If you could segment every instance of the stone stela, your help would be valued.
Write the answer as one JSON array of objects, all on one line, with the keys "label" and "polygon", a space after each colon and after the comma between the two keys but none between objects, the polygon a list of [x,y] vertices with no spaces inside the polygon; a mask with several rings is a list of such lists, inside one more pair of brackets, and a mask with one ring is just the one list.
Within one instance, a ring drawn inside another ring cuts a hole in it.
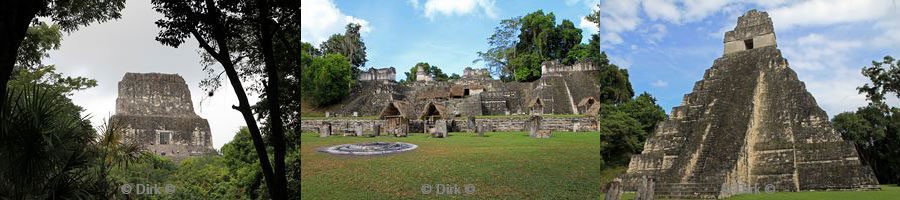
[{"label": "stone stela", "polygon": [[129,140],[143,145],[147,150],[159,155],[171,157],[177,160],[190,156],[209,154],[216,152],[212,146],[210,128],[207,120],[198,116],[194,111],[189,89],[183,78],[176,74],[146,73],[126,73],[123,78],[118,84],[118,97],[116,101],[116,112],[110,119],[110,124],[123,127]]}]

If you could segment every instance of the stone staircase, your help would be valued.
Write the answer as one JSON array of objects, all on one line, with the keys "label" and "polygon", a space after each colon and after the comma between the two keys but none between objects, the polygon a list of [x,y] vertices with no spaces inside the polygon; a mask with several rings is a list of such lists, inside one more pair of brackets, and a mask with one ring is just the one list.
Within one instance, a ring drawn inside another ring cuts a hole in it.
[{"label": "stone staircase", "polygon": [[719,194],[720,184],[692,183],[657,183],[654,192],[654,197],[661,199],[716,199]]}]

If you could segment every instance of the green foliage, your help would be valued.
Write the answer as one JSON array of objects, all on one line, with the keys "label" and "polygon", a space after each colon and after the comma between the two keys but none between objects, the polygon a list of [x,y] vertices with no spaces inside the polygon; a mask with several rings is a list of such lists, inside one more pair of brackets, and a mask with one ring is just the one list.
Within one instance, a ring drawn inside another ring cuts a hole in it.
[{"label": "green foliage", "polygon": [[897,183],[900,179],[900,162],[895,158],[900,157],[900,122],[900,108],[891,108],[887,109],[875,104],[871,104],[868,106],[859,108],[856,112],[846,112],[835,116],[832,120],[833,125],[836,131],[840,133],[843,139],[854,144],[862,162],[872,168],[880,183]]},{"label": "green foliage", "polygon": [[230,180],[234,182],[234,190],[241,196],[251,199],[256,199],[262,196],[267,196],[264,186],[263,176],[259,166],[259,161],[256,156],[256,152],[251,139],[248,128],[243,128],[236,133],[231,142],[224,145],[221,149],[223,154],[222,161],[228,168],[228,174],[230,174]]},{"label": "green foliage", "polygon": [[41,65],[41,59],[49,57],[48,51],[58,49],[61,42],[61,35],[60,26],[55,24],[53,25],[49,25],[43,22],[39,22],[28,28],[25,38],[19,47],[16,60],[17,68],[35,66]]},{"label": "green foliage", "polygon": [[598,131],[604,135],[602,141],[607,141],[603,149],[603,155],[605,160],[610,163],[619,162],[628,158],[630,154],[639,153],[642,151],[644,142],[648,136],[647,132],[642,129],[643,125],[637,120],[633,118],[626,113],[621,111],[613,111],[598,118],[597,122],[598,126]]},{"label": "green foliage", "polygon": [[866,94],[869,104],[864,107],[858,108],[856,112],[847,112],[836,115],[832,120],[835,130],[840,133],[843,139],[854,143],[862,162],[872,168],[880,183],[900,183],[900,160],[896,159],[900,156],[900,108],[889,106],[885,100],[887,95],[894,95],[900,98],[900,62],[889,56],[885,56],[881,62],[873,61],[871,66],[863,67],[862,74],[870,79],[871,83],[867,83],[857,89],[860,94]]},{"label": "green foliage", "polygon": [[360,33],[361,24],[351,23],[346,25],[346,30],[344,34],[333,34],[327,41],[323,42],[320,46],[321,51],[325,54],[340,54],[348,58],[351,64],[357,67],[362,67],[367,62],[366,53],[366,47],[364,42],[362,41]]},{"label": "green foliage", "polygon": [[599,132],[604,133],[604,141],[608,141],[607,146],[604,147],[604,158],[609,163],[626,162],[629,154],[640,153],[643,149],[643,145],[656,128],[657,124],[668,118],[665,112],[656,102],[656,99],[646,92],[633,99],[617,105],[607,104],[601,104],[600,112],[597,119]]},{"label": "green foliage", "polygon": [[531,81],[539,79],[541,76],[541,71],[540,67],[542,60],[540,56],[533,52],[531,53],[524,53],[519,55],[510,61],[510,66],[514,66],[514,80],[521,81]]},{"label": "green foliage", "polygon": [[491,74],[496,75],[503,80],[507,80],[514,76],[511,68],[505,67],[509,64],[509,60],[515,55],[515,47],[518,42],[518,37],[521,26],[521,17],[515,17],[513,18],[501,20],[500,24],[495,28],[495,32],[488,38],[488,43],[491,48],[483,52],[477,52],[479,58],[473,60],[473,63],[484,62]]},{"label": "green foliage", "polygon": [[170,183],[177,188],[175,192],[169,195],[170,199],[232,199],[239,195],[239,193],[229,193],[238,191],[233,189],[235,183],[231,181],[229,173],[220,156],[203,156],[201,157],[191,157],[181,161],[177,170],[170,176]]},{"label": "green foliage", "polygon": [[[400,81],[401,84],[407,84],[417,81],[416,74],[419,69],[424,69],[427,75],[431,77],[436,81],[446,81],[451,80],[451,76],[449,76],[445,73],[438,67],[425,62],[420,62],[411,68],[409,72],[404,72],[406,79]],[[459,79],[459,75],[456,75],[456,79]]]},{"label": "green foliage", "polygon": [[869,78],[872,83],[872,86],[867,83],[862,86],[857,88],[859,92],[866,94],[867,98],[874,103],[880,103],[884,101],[886,95],[893,93],[898,98],[900,98],[900,60],[896,60],[890,56],[885,56],[882,62],[873,61],[872,66],[863,68],[862,73],[865,77]]},{"label": "green foliage", "polygon": [[617,106],[619,110],[625,113],[640,122],[642,128],[640,128],[650,135],[655,129],[657,124],[668,118],[663,108],[656,103],[656,99],[646,92],[645,92],[632,100]]},{"label": "green foliage", "polygon": [[310,61],[303,69],[301,80],[304,82],[300,85],[303,97],[305,102],[309,102],[317,106],[322,106],[332,104],[338,102],[348,94],[351,87],[356,84],[352,76],[352,67],[345,57],[339,54],[326,54],[328,55],[317,57],[302,57]]},{"label": "green foliage", "polygon": [[82,199],[101,198],[105,195],[108,188],[102,173],[94,167],[97,153],[92,146],[96,135],[88,120],[80,116],[80,107],[76,106],[58,90],[46,89],[45,85],[32,83],[20,83],[11,80],[10,84],[17,87],[11,87],[9,95],[3,95],[7,103],[0,108],[0,155],[4,160],[0,165],[0,196],[16,199],[77,198]]},{"label": "green foliage", "polygon": [[555,16],[552,12],[545,14],[541,9],[522,17],[502,20],[499,26],[495,28],[495,33],[487,39],[491,48],[484,52],[478,52],[479,58],[472,62],[484,61],[487,65],[492,74],[496,74],[503,80],[512,79],[518,81],[532,81],[540,78],[540,66],[542,62],[552,60],[563,60],[567,58],[570,50],[578,46],[582,38],[582,30],[578,28],[569,20],[564,20],[557,26]]}]

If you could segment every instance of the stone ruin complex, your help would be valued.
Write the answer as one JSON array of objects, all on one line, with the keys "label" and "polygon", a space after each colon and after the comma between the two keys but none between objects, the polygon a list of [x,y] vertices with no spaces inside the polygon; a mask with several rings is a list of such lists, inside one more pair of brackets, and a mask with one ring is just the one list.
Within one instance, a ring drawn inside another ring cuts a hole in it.
[{"label": "stone ruin complex", "polygon": [[485,115],[518,115],[531,113],[531,109],[525,104],[539,98],[543,104],[543,114],[583,114],[585,108],[579,108],[579,100],[590,98],[599,99],[600,84],[594,80],[599,72],[598,66],[586,61],[567,66],[556,62],[549,61],[542,64],[543,77],[533,82],[506,82],[492,79],[487,69],[478,69],[466,68],[460,80],[442,81],[435,81],[422,70],[416,72],[417,80],[407,85],[398,84],[395,80],[395,68],[370,69],[361,73],[358,86],[351,90],[351,94],[334,109],[329,111],[329,115],[338,116],[377,116],[388,103],[395,101],[403,101],[408,102],[416,114],[421,113],[425,105],[432,102],[445,107],[451,117],[459,117]]},{"label": "stone ruin complex", "polygon": [[722,198],[741,193],[739,187],[772,187],[777,191],[797,191],[863,189],[877,188],[878,183],[868,166],[862,165],[853,145],[843,140],[831,126],[826,115],[788,64],[777,47],[772,22],[767,13],[751,10],[739,18],[735,29],[726,33],[724,55],[716,60],[695,85],[692,92],[685,95],[682,104],[672,109],[670,118],[659,124],[654,134],[648,139],[641,154],[632,156],[627,173],[621,176],[625,190],[636,191],[641,179],[657,180],[654,196],[662,198]]},{"label": "stone ruin complex", "polygon": [[146,73],[126,73],[123,78],[118,84],[118,97],[116,101],[116,113],[110,119],[110,124],[117,125],[125,129],[126,137],[133,142],[141,143],[147,150],[156,154],[179,159],[189,156],[202,155],[216,152],[212,146],[210,128],[207,120],[200,117],[194,112],[189,89],[183,78],[176,74]]}]

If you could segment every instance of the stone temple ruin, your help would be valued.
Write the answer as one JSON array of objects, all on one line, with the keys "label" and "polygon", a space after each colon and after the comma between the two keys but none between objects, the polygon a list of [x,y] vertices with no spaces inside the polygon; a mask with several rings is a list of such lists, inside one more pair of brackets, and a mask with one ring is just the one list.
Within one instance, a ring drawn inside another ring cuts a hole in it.
[{"label": "stone temple ruin", "polygon": [[486,69],[478,69],[466,68],[460,80],[443,82],[435,81],[422,70],[416,72],[417,81],[408,85],[398,84],[395,80],[395,68],[371,69],[361,72],[359,86],[353,89],[346,99],[340,103],[340,107],[328,113],[337,116],[371,116],[377,116],[389,102],[404,101],[409,103],[416,113],[420,113],[426,104],[433,103],[445,107],[450,116],[505,115],[530,114],[531,110],[526,103],[539,98],[545,114],[581,114],[586,108],[579,108],[579,101],[586,98],[599,99],[599,85],[594,79],[600,69],[589,61],[579,62],[573,65],[563,65],[557,62],[548,61],[542,64],[543,78],[532,82],[504,82],[492,79]]},{"label": "stone temple ruin", "polygon": [[739,18],[735,29],[726,33],[724,55],[716,60],[695,85],[692,92],[685,95],[681,105],[673,108],[669,119],[658,125],[654,134],[647,141],[641,154],[632,156],[627,173],[621,176],[625,190],[636,191],[641,180],[651,179],[657,182],[654,195],[661,198],[722,198],[741,193],[736,187],[773,187],[777,191],[797,191],[863,189],[877,188],[878,183],[869,167],[861,164],[854,147],[833,130],[825,112],[821,109],[783,57],[775,42],[774,28],[767,13],[751,10]]},{"label": "stone temple ruin", "polygon": [[[474,119],[474,116],[491,115],[591,114],[591,106],[596,105],[596,99],[600,99],[600,86],[596,79],[600,72],[599,66],[586,60],[570,65],[565,65],[552,61],[543,62],[541,68],[543,75],[540,79],[530,82],[505,82],[493,79],[486,69],[466,68],[460,80],[435,81],[422,70],[416,72],[417,80],[409,84],[400,84],[395,81],[396,71],[393,67],[379,69],[371,68],[360,73],[358,84],[342,102],[330,108],[326,116],[333,117],[364,116],[377,116],[378,120],[301,120],[301,131],[320,131],[325,124],[329,133],[335,134],[353,132],[363,129],[377,132],[374,127],[380,127],[387,135],[404,136],[408,133],[440,133],[434,137],[446,137],[448,132],[470,131],[475,132],[479,129],[475,126],[492,131],[529,131],[527,119],[516,118]],[[541,130],[564,131],[587,131],[596,129],[596,122],[590,118],[544,118],[541,126]]]},{"label": "stone temple ruin", "polygon": [[194,113],[189,89],[183,78],[176,74],[144,73],[126,73],[123,78],[118,84],[118,97],[116,101],[116,113],[110,119],[110,124],[114,124],[125,128],[126,138],[143,145],[147,150],[156,154],[179,159],[189,156],[209,154],[215,152],[212,146],[210,128],[208,122]]}]

